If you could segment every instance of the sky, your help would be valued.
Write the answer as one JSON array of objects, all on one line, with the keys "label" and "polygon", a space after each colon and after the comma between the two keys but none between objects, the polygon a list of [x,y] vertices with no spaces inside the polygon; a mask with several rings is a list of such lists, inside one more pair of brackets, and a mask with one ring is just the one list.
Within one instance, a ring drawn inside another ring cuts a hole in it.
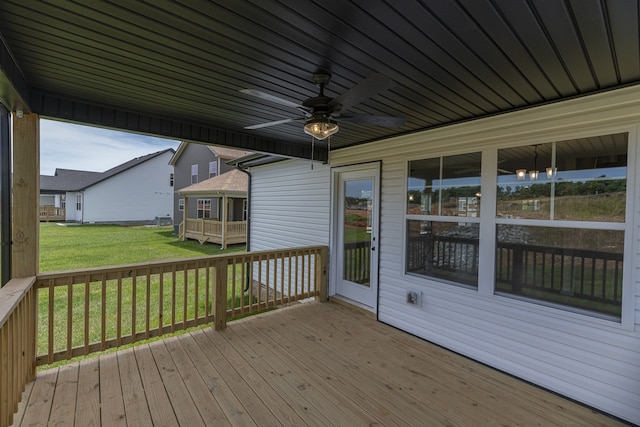
[{"label": "sky", "polygon": [[102,172],[137,157],[170,148],[177,149],[180,141],[159,138],[142,135],[56,121],[40,119],[40,175],[53,175],[56,168]]}]

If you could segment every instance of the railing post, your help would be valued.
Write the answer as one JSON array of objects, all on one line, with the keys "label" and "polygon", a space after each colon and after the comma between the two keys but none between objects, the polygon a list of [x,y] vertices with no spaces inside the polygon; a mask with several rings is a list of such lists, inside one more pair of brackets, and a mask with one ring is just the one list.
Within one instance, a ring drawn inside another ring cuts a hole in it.
[{"label": "railing post", "polygon": [[328,301],[328,270],[329,266],[328,255],[328,248],[325,246],[320,249],[319,254],[315,262],[316,266],[316,301]]},{"label": "railing post", "polygon": [[215,330],[225,329],[226,325],[227,297],[228,277],[228,260],[224,259],[217,262],[216,269],[216,278],[214,284],[214,320],[213,324]]},{"label": "railing post", "polygon": [[513,248],[513,258],[512,287],[512,291],[515,293],[521,293],[522,287],[525,283],[526,279],[525,275],[524,260],[525,253],[522,247],[518,246]]}]

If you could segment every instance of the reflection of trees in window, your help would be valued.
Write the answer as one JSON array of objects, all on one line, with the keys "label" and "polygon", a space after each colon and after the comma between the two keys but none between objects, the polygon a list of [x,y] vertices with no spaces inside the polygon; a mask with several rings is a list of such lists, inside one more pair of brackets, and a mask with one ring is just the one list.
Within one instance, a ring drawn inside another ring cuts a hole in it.
[{"label": "reflection of trees in window", "polygon": [[[615,134],[536,145],[537,152],[543,154],[537,165],[542,168],[538,179],[531,179],[529,175],[519,179],[515,173],[509,174],[511,168],[526,167],[530,147],[520,147],[498,150],[498,161],[505,171],[498,178],[496,209],[497,216],[496,245],[495,290],[506,295],[512,295],[555,306],[562,306],[618,318],[621,314],[623,278],[627,173],[627,134]],[[561,228],[557,225],[559,220],[564,221]],[[547,166],[549,173],[544,173]]]}]

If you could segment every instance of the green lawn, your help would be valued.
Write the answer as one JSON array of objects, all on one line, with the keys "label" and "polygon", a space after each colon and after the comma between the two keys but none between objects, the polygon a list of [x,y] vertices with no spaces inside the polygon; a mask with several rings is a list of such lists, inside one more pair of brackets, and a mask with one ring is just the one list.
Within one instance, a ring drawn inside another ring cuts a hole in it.
[{"label": "green lawn", "polygon": [[220,251],[220,245],[210,244],[201,244],[194,240],[179,241],[177,235],[173,234],[173,227],[126,227],[115,225],[73,225],[61,226],[54,223],[40,223],[40,262],[39,271],[44,272],[117,265],[212,255],[224,253],[245,251],[245,244],[231,246],[225,251]]},{"label": "green lawn", "polygon": [[[245,244],[231,246],[223,252],[218,244],[200,244],[196,241],[179,241],[171,227],[126,227],[111,225],[78,225],[60,226],[53,223],[42,223],[40,230],[40,272],[58,271],[197,257],[245,251]],[[148,284],[143,276],[134,284],[130,278],[124,279],[119,289],[116,283],[108,282],[106,289],[106,331],[107,339],[116,335],[118,295],[121,294],[122,331],[123,337],[132,331],[132,311],[134,306],[136,313],[136,331],[145,330],[145,300],[149,300],[149,315],[152,327],[158,327],[159,283],[157,276],[152,276]],[[167,325],[170,320],[172,294],[175,295],[176,321],[193,318],[196,307],[201,316],[204,312],[206,305],[210,305],[211,294],[207,303],[204,270],[198,273],[200,286],[197,297],[194,292],[195,272],[190,271],[185,285],[183,274],[179,274],[175,283],[175,289],[171,290],[171,278],[169,273],[165,274],[162,324]],[[59,350],[64,349],[67,341],[66,326],[68,315],[68,286],[55,288],[54,299],[54,349]],[[100,321],[102,314],[102,285],[98,282],[93,282],[88,286],[89,316],[90,323],[89,332],[90,342],[100,341]],[[72,344],[75,348],[83,343],[83,329],[86,285],[73,285],[72,308],[73,321]],[[39,293],[38,353],[46,352],[48,339],[47,335],[49,294],[44,290]],[[236,301],[241,298],[244,281],[238,270],[233,275],[230,269],[228,296],[231,304],[231,288],[235,288]]]}]

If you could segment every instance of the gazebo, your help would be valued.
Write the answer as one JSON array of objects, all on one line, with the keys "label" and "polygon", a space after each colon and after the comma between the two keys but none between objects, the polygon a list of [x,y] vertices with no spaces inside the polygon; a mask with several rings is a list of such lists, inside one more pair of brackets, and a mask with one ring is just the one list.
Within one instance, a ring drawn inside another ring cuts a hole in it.
[{"label": "gazebo", "polygon": [[[180,240],[195,239],[201,243],[210,242],[220,244],[223,250],[229,244],[246,243],[247,225],[246,217],[247,213],[247,196],[248,178],[247,174],[239,170],[235,169],[225,173],[178,190],[178,194],[183,195],[185,210],[184,221],[180,224],[179,233]],[[195,212],[189,212],[189,198],[197,198],[197,207]]]}]

